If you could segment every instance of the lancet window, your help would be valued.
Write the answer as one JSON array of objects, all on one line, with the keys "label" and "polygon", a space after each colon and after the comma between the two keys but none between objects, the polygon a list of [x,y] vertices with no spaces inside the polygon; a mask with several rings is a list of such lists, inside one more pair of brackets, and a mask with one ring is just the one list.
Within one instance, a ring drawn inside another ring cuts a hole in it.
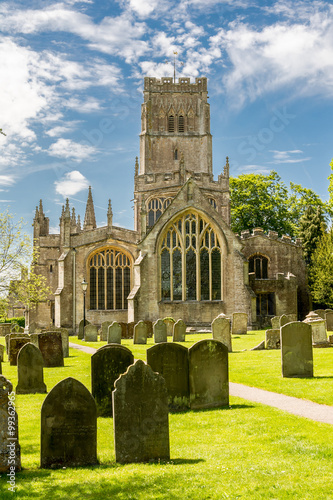
[{"label": "lancet window", "polygon": [[249,273],[255,273],[255,278],[258,279],[267,279],[268,277],[268,261],[267,257],[258,254],[253,256],[249,258]]},{"label": "lancet window", "polygon": [[165,198],[161,197],[163,198],[155,198],[151,199],[148,201],[147,220],[148,227],[152,227],[165,210],[168,207],[172,200],[171,198]]}]

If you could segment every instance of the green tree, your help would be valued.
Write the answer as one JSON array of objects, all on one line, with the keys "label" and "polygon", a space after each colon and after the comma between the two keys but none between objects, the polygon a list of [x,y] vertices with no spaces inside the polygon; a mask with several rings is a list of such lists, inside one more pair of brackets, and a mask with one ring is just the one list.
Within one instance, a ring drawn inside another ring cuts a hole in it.
[{"label": "green tree", "polygon": [[[329,196],[329,206],[332,212],[333,212],[333,173],[328,177],[329,183],[329,188],[328,186]],[[333,158],[330,164],[331,169],[333,172]]]},{"label": "green tree", "polygon": [[28,311],[36,307],[39,303],[44,302],[53,291],[48,286],[46,277],[36,272],[34,265],[37,257],[37,253],[35,250],[33,262],[29,273],[25,268],[21,278],[22,279],[13,281],[11,285],[11,296],[16,302],[25,306],[26,310]]},{"label": "green tree", "polygon": [[310,276],[311,285],[310,286],[314,302],[321,307],[333,307],[333,227],[328,232],[324,233],[319,242],[313,254],[311,263]]},{"label": "green tree", "polygon": [[299,228],[298,235],[302,241],[304,259],[309,266],[311,263],[312,256],[321,238],[326,230],[326,225],[325,218],[323,214],[320,206],[309,205],[305,210],[303,214],[299,220]]}]

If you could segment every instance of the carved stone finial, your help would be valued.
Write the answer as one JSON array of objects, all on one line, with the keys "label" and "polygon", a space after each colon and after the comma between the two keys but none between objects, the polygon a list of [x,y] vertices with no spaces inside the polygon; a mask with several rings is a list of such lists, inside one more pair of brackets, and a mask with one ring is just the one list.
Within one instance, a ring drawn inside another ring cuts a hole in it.
[{"label": "carved stone finial", "polygon": [[139,175],[138,174],[139,168],[138,156],[136,156],[135,165],[135,176]]},{"label": "carved stone finial", "polygon": [[92,197],[91,186],[89,186],[88,198],[87,200],[85,216],[83,229],[85,230],[89,230],[97,228],[96,221],[94,207],[93,199]]}]

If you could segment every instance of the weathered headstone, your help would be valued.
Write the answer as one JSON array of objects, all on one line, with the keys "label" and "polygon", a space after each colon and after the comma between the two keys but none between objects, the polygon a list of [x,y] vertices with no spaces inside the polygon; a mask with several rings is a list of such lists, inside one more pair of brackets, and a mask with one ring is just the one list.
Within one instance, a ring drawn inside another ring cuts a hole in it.
[{"label": "weathered headstone", "polygon": [[5,336],[6,350],[8,356],[9,358],[10,344],[10,339],[15,338],[30,338],[30,336],[29,334],[21,333],[10,333]]},{"label": "weathered headstone", "polygon": [[281,327],[281,343],[282,365],[282,377],[313,377],[313,361],[312,336],[311,325],[303,322],[291,322]]},{"label": "weathered headstone", "polygon": [[128,328],[127,323],[123,322],[119,322],[120,325],[122,329],[122,338],[130,338],[128,332]]},{"label": "weathered headstone", "polygon": [[61,332],[47,332],[45,333],[41,333],[37,335],[38,341],[38,346],[42,354],[44,363],[44,367],[63,367],[64,365],[62,343]]},{"label": "weathered headstone", "polygon": [[122,332],[122,328],[120,324],[118,322],[114,321],[108,328],[107,341],[107,343],[110,343],[121,344]]},{"label": "weathered headstone", "polygon": [[235,312],[232,316],[232,334],[236,335],[243,334],[247,334],[247,329],[248,317],[247,313]]},{"label": "weathered headstone", "polygon": [[164,318],[163,320],[166,325],[167,329],[167,336],[173,336],[173,328],[175,321],[174,322],[173,318]]},{"label": "weathered headstone", "polygon": [[92,394],[95,399],[97,408],[98,416],[108,417],[112,417],[112,392],[114,389],[114,384],[121,374],[125,373],[128,367],[134,363],[134,357],[131,351],[127,348],[123,346],[114,344],[107,344],[96,351],[91,358],[91,368]]},{"label": "weathered headstone", "polygon": [[121,463],[140,462],[145,462],[153,460],[170,460],[169,440],[168,407],[167,389],[164,378],[160,374],[153,372],[150,366],[145,364],[142,360],[137,360],[135,364],[130,366],[125,374],[121,375],[115,384],[115,389],[113,393],[113,412],[116,461]]},{"label": "weathered headstone", "polygon": [[9,343],[9,354],[8,358],[11,366],[17,366],[17,360],[18,354],[20,350],[25,344],[29,343],[29,338],[21,337],[13,337],[15,338],[10,338]]},{"label": "weathered headstone", "polygon": [[265,332],[265,348],[268,349],[280,349],[280,329],[270,329]]},{"label": "weathered headstone", "polygon": [[41,468],[48,468],[85,466],[97,464],[97,420],[95,400],[85,386],[77,380],[69,377],[55,385],[43,402],[41,413]]},{"label": "weathered headstone", "polygon": [[100,340],[103,341],[107,341],[108,331],[108,329],[112,322],[108,321],[104,321],[101,326],[101,331]]},{"label": "weathered headstone", "polygon": [[213,339],[221,341],[223,344],[227,346],[229,352],[232,352],[232,344],[230,326],[230,322],[228,319],[221,317],[216,317],[212,323],[212,333]]},{"label": "weathered headstone", "polygon": [[173,325],[173,342],[185,342],[186,338],[186,325],[184,321],[180,319]]},{"label": "weathered headstone", "polygon": [[156,343],[167,342],[167,327],[165,323],[162,319],[158,319],[154,324],[153,326],[154,336],[154,342]]},{"label": "weathered headstone", "polygon": [[91,323],[87,320],[85,320],[85,325],[84,325],[84,321],[83,319],[79,322],[78,335],[78,339],[82,339],[81,340],[84,338],[84,326],[89,325]]},{"label": "weathered headstone", "polygon": [[84,341],[87,342],[97,342],[98,330],[97,326],[96,326],[92,324],[89,324],[85,326],[84,331]]},{"label": "weathered headstone", "polygon": [[275,316],[271,318],[271,321],[272,329],[275,330],[280,328],[280,316]]},{"label": "weathered headstone", "polygon": [[331,310],[326,310],[326,320],[327,330],[329,331],[333,331],[333,311]]},{"label": "weathered headstone", "polygon": [[13,481],[15,487],[15,473],[21,469],[20,448],[18,437],[18,418],[15,409],[15,396],[11,382],[1,375],[0,376],[0,473],[4,473],[9,474],[6,478],[7,481]]},{"label": "weathered headstone", "polygon": [[136,344],[146,344],[147,342],[147,326],[144,321],[140,321],[134,326],[134,330],[133,343]]},{"label": "weathered headstone", "polygon": [[287,315],[284,314],[280,316],[280,327],[281,327],[290,322],[290,321]]},{"label": "weathered headstone", "polygon": [[0,336],[6,337],[5,336],[11,333],[11,323],[4,323],[0,324]]},{"label": "weathered headstone", "polygon": [[146,323],[147,329],[147,337],[150,338],[153,336],[153,322],[149,320],[144,320],[145,325]]},{"label": "weathered headstone", "polygon": [[196,409],[209,408],[229,405],[229,389],[228,366],[228,349],[221,341],[208,339],[199,341],[189,348],[189,372],[190,394],[190,403],[191,409]]},{"label": "weathered headstone", "polygon": [[160,343],[146,350],[147,364],[151,366],[152,370],[161,374],[165,380],[168,394],[168,403],[170,411],[182,411],[190,408],[189,391],[189,374],[188,349],[185,347],[176,343]]},{"label": "weathered headstone", "polygon": [[325,310],[323,309],[318,309],[313,311],[323,319],[325,319]]},{"label": "weathered headstone", "polygon": [[62,344],[63,352],[63,357],[69,357],[69,334],[67,329],[63,328],[60,333],[61,333]]},{"label": "weathered headstone", "polygon": [[133,338],[134,340],[134,331],[135,323],[133,322],[128,322],[126,326],[127,330],[126,331],[126,338],[132,339]]},{"label": "weathered headstone", "polygon": [[16,387],[16,394],[23,394],[46,393],[47,391],[43,378],[43,368],[44,364],[42,355],[39,349],[31,343],[27,343],[20,349],[17,360],[18,372],[18,383]]},{"label": "weathered headstone", "polygon": [[312,311],[305,317],[304,323],[310,324],[312,329],[312,340],[313,344],[322,343],[328,342],[327,341],[326,321],[314,311]]},{"label": "weathered headstone", "polygon": [[286,318],[287,318],[287,322],[296,322],[297,320],[297,314],[289,313],[291,314],[285,314]]},{"label": "weathered headstone", "polygon": [[4,346],[0,344],[0,362],[3,362],[4,360]]}]

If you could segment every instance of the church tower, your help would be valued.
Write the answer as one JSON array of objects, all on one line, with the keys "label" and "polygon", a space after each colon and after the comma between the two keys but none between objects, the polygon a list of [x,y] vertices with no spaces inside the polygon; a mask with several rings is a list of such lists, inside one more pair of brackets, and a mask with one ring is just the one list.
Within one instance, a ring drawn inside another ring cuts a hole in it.
[{"label": "church tower", "polygon": [[[152,227],[186,181],[192,177],[205,192],[211,203],[222,215],[226,222],[230,224],[229,191],[229,170],[227,165],[217,181],[213,180],[212,157],[212,137],[210,131],[210,107],[208,103],[207,78],[196,78],[195,83],[191,83],[189,78],[179,78],[178,82],[166,77],[161,79],[146,77],[144,81],[144,101],[141,112],[140,157],[140,163],[136,159],[135,172],[135,229],[143,236]],[[142,226],[146,219],[146,227]]]}]

